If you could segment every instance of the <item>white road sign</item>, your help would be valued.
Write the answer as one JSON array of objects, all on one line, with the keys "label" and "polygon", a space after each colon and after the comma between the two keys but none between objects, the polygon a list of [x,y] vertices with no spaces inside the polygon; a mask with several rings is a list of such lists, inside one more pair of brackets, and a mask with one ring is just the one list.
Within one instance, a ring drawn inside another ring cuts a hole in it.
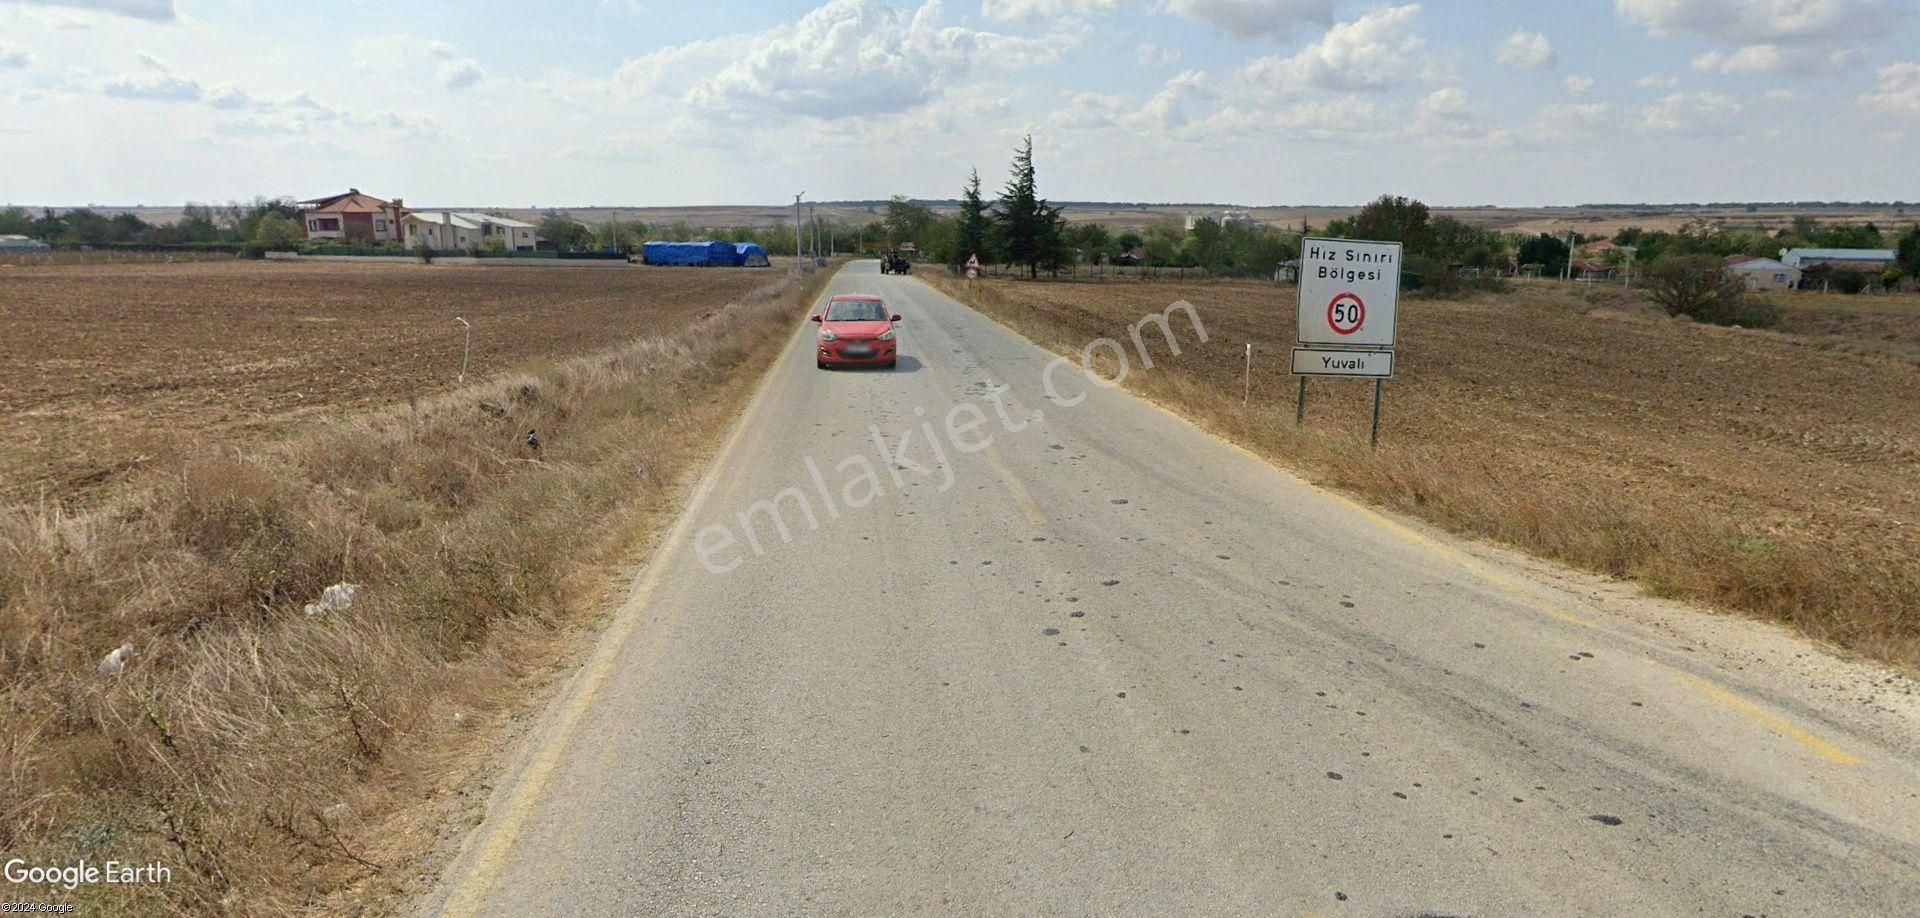
[{"label": "white road sign", "polygon": [[974,278],[978,276],[980,269],[980,263],[977,254],[972,254],[966,263],[965,268],[967,278]]},{"label": "white road sign", "polygon": [[1396,342],[1397,304],[1402,255],[1400,243],[1337,239],[1303,238],[1297,316],[1299,344],[1347,347],[1392,348]]},{"label": "white road sign", "polygon": [[1362,350],[1302,347],[1293,349],[1293,374],[1304,376],[1330,376],[1384,379],[1393,376],[1394,354],[1393,350]]}]

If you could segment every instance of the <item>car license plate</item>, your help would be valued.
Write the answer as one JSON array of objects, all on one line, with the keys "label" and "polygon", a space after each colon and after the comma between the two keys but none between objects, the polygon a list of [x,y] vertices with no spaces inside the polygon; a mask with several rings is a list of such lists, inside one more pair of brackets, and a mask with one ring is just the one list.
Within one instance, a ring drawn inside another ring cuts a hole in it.
[{"label": "car license plate", "polygon": [[841,352],[842,356],[851,357],[867,357],[873,354],[872,348],[865,346],[848,346],[843,348]]}]

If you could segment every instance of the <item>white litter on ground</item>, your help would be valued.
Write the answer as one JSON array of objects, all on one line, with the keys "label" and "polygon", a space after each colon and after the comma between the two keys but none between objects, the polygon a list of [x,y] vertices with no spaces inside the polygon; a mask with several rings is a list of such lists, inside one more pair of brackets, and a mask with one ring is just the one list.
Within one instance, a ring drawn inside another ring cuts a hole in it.
[{"label": "white litter on ground", "polygon": [[308,603],[303,609],[308,617],[318,617],[326,614],[343,612],[350,608],[361,585],[342,582],[326,587],[317,603]]},{"label": "white litter on ground", "polygon": [[118,677],[135,655],[135,647],[130,643],[125,643],[107,654],[100,662],[97,669],[102,676]]}]

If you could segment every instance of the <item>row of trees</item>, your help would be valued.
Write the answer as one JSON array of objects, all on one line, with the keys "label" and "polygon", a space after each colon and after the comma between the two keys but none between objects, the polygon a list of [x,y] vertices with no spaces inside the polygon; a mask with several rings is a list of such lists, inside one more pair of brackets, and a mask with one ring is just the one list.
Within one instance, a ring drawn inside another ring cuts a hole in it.
[{"label": "row of trees", "polygon": [[298,208],[292,200],[259,198],[249,203],[231,202],[223,205],[188,203],[178,221],[162,224],[150,223],[132,212],[109,216],[85,207],[59,213],[46,208],[37,216],[20,207],[0,208],[0,234],[24,235],[52,244],[77,245],[152,245],[156,246],[261,244],[271,248],[290,247],[304,239]]}]

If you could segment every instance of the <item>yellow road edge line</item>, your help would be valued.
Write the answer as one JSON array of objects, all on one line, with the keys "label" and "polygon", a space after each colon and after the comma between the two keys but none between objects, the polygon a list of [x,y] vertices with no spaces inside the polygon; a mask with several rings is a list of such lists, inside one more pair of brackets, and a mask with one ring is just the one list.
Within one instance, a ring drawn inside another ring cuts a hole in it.
[{"label": "yellow road edge line", "polygon": [[988,445],[982,452],[994,467],[1002,482],[1032,524],[1039,525],[1047,525],[1048,519],[1020,480],[1004,462],[994,447]]},{"label": "yellow road edge line", "polygon": [[1708,699],[1805,748],[1821,759],[1835,765],[1851,767],[1863,765],[1862,759],[1835,746],[1799,727],[1782,715],[1766,709],[1748,699],[1699,677],[1675,670],[1676,674],[1683,683]]},{"label": "yellow road edge line", "polygon": [[[996,448],[989,441],[982,452],[994,469],[1004,486],[1032,524],[1044,526],[1049,520],[1019,478],[1006,464]],[[943,382],[951,382],[945,379],[945,374],[935,369],[932,363],[922,362],[923,366],[931,376],[940,377]],[[941,292],[920,282],[936,295],[945,296]]]},{"label": "yellow road edge line", "polygon": [[[666,568],[666,551],[651,560],[639,583],[599,639],[592,656],[580,672],[573,694],[564,702],[545,742],[520,776],[517,787],[507,801],[500,821],[474,844],[471,863],[454,884],[440,913],[464,916],[480,914],[507,855],[549,785],[570,746],[578,724],[612,674],[614,664],[643,621]],[[673,526],[659,544],[664,548],[685,543],[688,530],[719,481],[720,473],[751,429],[779,368],[796,352],[789,340],[782,355],[764,374],[726,441],[713,458]],[[671,621],[657,624],[655,635],[665,634]],[[653,657],[648,653],[643,677],[651,672]],[[799,338],[807,326],[803,322],[789,338]]]}]

